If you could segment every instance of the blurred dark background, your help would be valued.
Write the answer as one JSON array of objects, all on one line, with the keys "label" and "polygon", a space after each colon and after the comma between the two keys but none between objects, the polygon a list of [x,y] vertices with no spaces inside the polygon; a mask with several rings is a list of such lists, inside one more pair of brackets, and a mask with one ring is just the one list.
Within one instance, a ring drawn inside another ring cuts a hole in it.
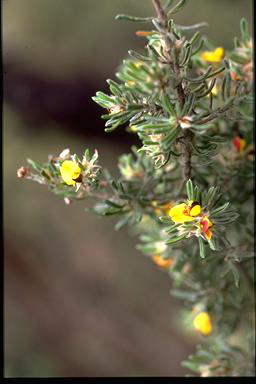
[{"label": "blurred dark background", "polygon": [[[109,134],[104,133],[104,123],[99,117],[104,111],[90,99],[97,90],[107,91],[106,78],[115,78],[115,72],[130,48],[143,52],[146,40],[135,36],[136,30],[149,28],[148,24],[131,23],[113,20],[117,13],[126,13],[142,16],[153,15],[151,0],[4,0],[2,4],[3,65],[4,95],[3,111],[4,217],[4,269],[5,377],[132,376],[183,376],[188,372],[179,365],[193,349],[199,337],[185,333],[176,324],[176,317],[183,305],[168,295],[171,285],[168,276],[134,248],[137,241],[129,235],[126,229],[118,233],[113,230],[115,219],[99,218],[85,211],[83,203],[75,203],[69,206],[42,186],[16,178],[16,169],[25,164],[28,157],[40,161],[46,161],[49,154],[59,154],[65,147],[81,156],[85,147],[98,149],[101,163],[115,174],[118,156],[129,149],[137,141],[122,129]],[[190,0],[189,5],[175,17],[176,23],[185,25],[207,20],[209,27],[202,30],[217,45],[231,50],[234,36],[239,36],[239,21],[243,15],[252,27],[252,0]]]}]

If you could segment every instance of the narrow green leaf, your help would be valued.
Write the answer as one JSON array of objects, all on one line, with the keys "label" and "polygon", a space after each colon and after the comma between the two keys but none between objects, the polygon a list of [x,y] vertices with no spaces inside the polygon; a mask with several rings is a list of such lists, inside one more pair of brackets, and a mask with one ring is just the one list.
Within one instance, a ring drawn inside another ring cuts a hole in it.
[{"label": "narrow green leaf", "polygon": [[238,288],[239,286],[240,277],[238,269],[235,264],[231,261],[229,261],[230,269],[233,275],[236,287]]},{"label": "narrow green leaf", "polygon": [[173,106],[168,95],[165,92],[162,97],[162,102],[164,107],[167,111],[170,116],[175,116],[175,111]]},{"label": "narrow green leaf", "polygon": [[175,232],[180,225],[180,223],[177,223],[171,226],[166,229],[165,228],[165,232],[169,234]]},{"label": "narrow green leaf", "polygon": [[195,32],[195,33],[190,40],[190,44],[192,45],[197,41],[200,36],[200,32],[199,31]]},{"label": "narrow green leaf", "polygon": [[159,219],[160,221],[166,224],[169,224],[169,226],[171,222],[171,218],[167,216],[160,216]]},{"label": "narrow green leaf", "polygon": [[32,167],[35,170],[40,173],[41,173],[43,167],[44,166],[39,163],[28,158],[27,161]]},{"label": "narrow green leaf", "polygon": [[111,127],[109,128],[105,128],[104,131],[107,132],[112,132],[114,130],[120,125],[119,122],[117,123]]},{"label": "narrow green leaf", "polygon": [[47,180],[51,180],[51,177],[45,169],[42,169],[41,174],[41,175],[47,179]]},{"label": "narrow green leaf", "polygon": [[184,25],[186,26],[176,24],[177,28],[179,28],[181,30],[191,30],[196,29],[201,27],[205,27],[209,26],[207,22],[202,22],[200,23],[199,23],[191,25]]},{"label": "narrow green leaf", "polygon": [[221,206],[217,208],[212,211],[211,210],[211,215],[212,217],[217,216],[223,212],[229,205],[229,202],[226,203]]},{"label": "narrow green leaf", "polygon": [[201,191],[200,191],[198,186],[196,185],[194,189],[194,197],[195,201],[199,202],[201,206],[202,203],[202,200]]},{"label": "narrow green leaf", "polygon": [[180,0],[167,14],[168,17],[180,11],[185,5],[187,1],[188,0]]},{"label": "narrow green leaf", "polygon": [[111,201],[112,200],[105,200],[105,203],[110,206],[116,208],[120,208],[118,209],[123,208],[124,205],[121,205]]},{"label": "narrow green leaf", "polygon": [[112,93],[113,94],[117,96],[121,96],[120,97],[123,95],[122,90],[121,90],[119,85],[117,83],[110,79],[108,79],[106,80],[110,87],[110,89]]},{"label": "narrow green leaf", "polygon": [[243,17],[240,21],[240,25],[242,40],[245,43],[247,43],[249,39],[249,35],[248,26],[247,20]]},{"label": "narrow green leaf", "polygon": [[185,300],[194,301],[197,299],[197,294],[198,293],[189,291],[178,289],[171,289],[170,292],[171,295],[177,298]]},{"label": "narrow green leaf", "polygon": [[187,189],[188,200],[193,200],[194,198],[194,193],[193,184],[191,179],[189,179],[186,183],[186,191]]},{"label": "narrow green leaf", "polygon": [[192,57],[193,56],[199,52],[203,47],[205,43],[205,39],[203,37],[200,41],[200,42],[197,48],[194,49],[196,50],[193,50],[190,56]]},{"label": "narrow green leaf", "polygon": [[206,76],[207,79],[211,77],[215,76],[219,74],[225,70],[227,69],[225,68],[227,67],[223,66],[222,67]]},{"label": "narrow green leaf", "polygon": [[184,76],[184,78],[188,81],[192,83],[198,83],[203,81],[207,78],[208,78],[210,73],[212,69],[212,65],[210,65],[206,70],[204,74],[203,75],[196,78],[191,78]]},{"label": "narrow green leaf", "polygon": [[115,16],[115,19],[118,20],[122,20],[138,22],[151,22],[153,18],[154,17],[139,17],[128,15],[123,14],[119,14]]},{"label": "narrow green leaf", "polygon": [[167,9],[172,5],[173,1],[174,0],[166,0],[166,2],[163,7],[165,10],[169,10]]},{"label": "narrow green leaf", "polygon": [[122,228],[126,225],[127,225],[130,219],[130,215],[128,214],[126,215],[119,220],[115,225],[115,227],[114,227],[116,231],[120,230]]},{"label": "narrow green leaf", "polygon": [[166,244],[172,244],[177,242],[183,239],[185,239],[183,238],[187,235],[185,234],[175,237],[172,238],[166,241]]},{"label": "narrow green leaf", "polygon": [[185,66],[188,62],[189,61],[192,50],[191,44],[187,44],[186,49],[185,47],[185,52],[184,57],[180,63],[179,62],[180,67]]},{"label": "narrow green leaf", "polygon": [[216,245],[214,240],[213,239],[209,239],[211,240],[208,240],[208,243],[211,249],[215,251],[219,250],[218,249]]},{"label": "narrow green leaf", "polygon": [[136,59],[143,61],[152,61],[150,60],[152,59],[147,56],[145,56],[133,50],[129,50],[128,53],[130,56]]},{"label": "narrow green leaf", "polygon": [[200,237],[198,237],[199,247],[200,256],[201,258],[205,258],[205,248],[203,239]]},{"label": "narrow green leaf", "polygon": [[97,93],[96,91],[96,96],[104,101],[114,104],[115,103],[115,99],[113,97],[109,96],[104,93],[100,91],[98,91]]},{"label": "narrow green leaf", "polygon": [[216,82],[216,78],[214,78],[205,92],[202,93],[197,96],[198,98],[202,98],[208,95],[212,90]]}]

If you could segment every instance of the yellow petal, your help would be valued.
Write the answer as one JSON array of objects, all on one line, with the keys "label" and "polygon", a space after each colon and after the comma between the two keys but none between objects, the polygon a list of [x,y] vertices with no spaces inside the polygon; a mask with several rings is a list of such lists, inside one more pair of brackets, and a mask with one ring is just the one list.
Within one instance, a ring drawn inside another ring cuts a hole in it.
[{"label": "yellow petal", "polygon": [[204,233],[207,240],[210,240],[212,237],[212,233],[209,229]]},{"label": "yellow petal", "polygon": [[244,139],[240,139],[240,147],[239,151],[242,152],[243,151],[246,144],[246,141]]},{"label": "yellow petal", "polygon": [[[220,88],[216,85],[215,84],[211,91],[212,94],[216,96],[218,93],[219,89]],[[209,96],[208,94],[207,96]]]},{"label": "yellow petal", "polygon": [[177,223],[180,222],[190,221],[194,220],[194,217],[182,214],[179,214],[175,215],[171,217],[173,221]]},{"label": "yellow petal", "polygon": [[220,62],[224,54],[224,49],[222,47],[218,47],[213,51],[206,51],[202,52],[201,56],[201,60],[202,59],[209,62]]},{"label": "yellow petal", "polygon": [[209,335],[212,331],[212,325],[210,317],[208,313],[206,312],[201,312],[194,318],[193,323],[194,327],[203,334],[205,335]]},{"label": "yellow petal", "polygon": [[221,60],[224,54],[224,50],[223,47],[217,47],[214,52],[216,58],[220,60],[219,61]]},{"label": "yellow petal", "polygon": [[66,184],[70,185],[75,186],[76,182],[74,179],[76,179],[80,176],[81,172],[80,167],[74,162],[70,160],[67,160],[63,162],[60,168],[60,171],[62,179],[64,180]]},{"label": "yellow petal", "polygon": [[181,222],[193,220],[194,219],[187,215],[184,215],[184,212],[187,208],[187,206],[184,202],[173,207],[169,210],[169,215],[174,222]]},{"label": "yellow petal", "polygon": [[190,209],[190,215],[196,217],[194,216],[198,216],[200,214],[201,210],[201,207],[198,203],[198,205],[196,205]]},{"label": "yellow petal", "polygon": [[169,216],[172,216],[170,217],[177,215],[183,214],[183,213],[186,208],[186,204],[184,203],[180,203],[182,204],[179,204],[173,207],[169,210]]}]

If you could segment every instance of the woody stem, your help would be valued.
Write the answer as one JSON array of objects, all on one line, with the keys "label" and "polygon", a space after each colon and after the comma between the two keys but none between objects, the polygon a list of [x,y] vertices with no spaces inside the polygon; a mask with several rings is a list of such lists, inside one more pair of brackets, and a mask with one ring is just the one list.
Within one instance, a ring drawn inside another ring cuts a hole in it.
[{"label": "woody stem", "polygon": [[[180,68],[178,63],[176,59],[172,57],[171,52],[173,43],[168,32],[168,21],[166,13],[162,7],[160,0],[152,0],[153,5],[157,14],[157,18],[161,26],[161,31],[165,44],[165,55],[173,73],[179,78],[180,74]],[[191,173],[192,169],[191,162],[192,149],[190,144],[193,137],[193,133],[187,129],[184,129],[183,132],[182,140],[180,141],[182,145],[181,155],[182,177],[183,178],[182,185],[183,186],[187,180],[191,178]],[[185,93],[182,84],[181,80],[176,87],[180,108],[182,110],[185,103]]]}]

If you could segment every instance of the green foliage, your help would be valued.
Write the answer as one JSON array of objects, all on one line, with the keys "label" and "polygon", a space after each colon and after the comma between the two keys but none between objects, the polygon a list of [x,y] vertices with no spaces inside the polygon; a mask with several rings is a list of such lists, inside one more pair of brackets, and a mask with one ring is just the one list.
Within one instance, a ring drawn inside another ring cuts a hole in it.
[{"label": "green foliage", "polygon": [[[146,51],[142,54],[132,50],[128,51],[129,57],[122,62],[116,75],[119,82],[108,79],[109,95],[99,91],[91,98],[108,112],[101,117],[105,120],[105,131],[110,132],[123,125],[129,133],[138,135],[141,144],[140,148],[132,147],[132,152],[121,156],[118,161],[119,177],[115,180],[108,170],[99,167],[97,151],[92,157],[86,149],[82,159],[66,150],[57,157],[49,157],[48,163],[28,162],[32,169],[23,167],[18,170],[18,177],[24,177],[49,186],[54,192],[68,199],[80,199],[90,197],[99,199],[90,210],[103,217],[117,215],[116,231],[128,225],[130,233],[139,237],[140,243],[136,246],[143,254],[168,271],[172,282],[171,294],[184,301],[190,323],[193,324],[193,312],[199,308],[208,314],[212,322],[207,333],[205,346],[200,346],[195,355],[189,357],[183,365],[202,376],[227,376],[252,375],[251,353],[253,297],[253,236],[251,207],[253,191],[252,183],[254,151],[253,147],[252,70],[252,42],[245,19],[241,20],[241,39],[234,39],[234,49],[227,53],[220,47],[213,49],[211,43],[197,31],[188,37],[186,32],[205,26],[205,22],[190,26],[181,26],[175,23],[173,16],[184,7],[186,1],[167,1],[163,7],[159,0],[152,0],[157,16],[141,17],[118,15],[116,19],[137,22],[152,23],[154,30],[137,31],[137,36],[147,38]],[[79,167],[79,178],[68,170],[66,179],[62,169],[65,160],[70,160],[73,167]],[[245,334],[249,341],[245,346],[241,337],[235,347],[230,341],[235,333]]]}]

